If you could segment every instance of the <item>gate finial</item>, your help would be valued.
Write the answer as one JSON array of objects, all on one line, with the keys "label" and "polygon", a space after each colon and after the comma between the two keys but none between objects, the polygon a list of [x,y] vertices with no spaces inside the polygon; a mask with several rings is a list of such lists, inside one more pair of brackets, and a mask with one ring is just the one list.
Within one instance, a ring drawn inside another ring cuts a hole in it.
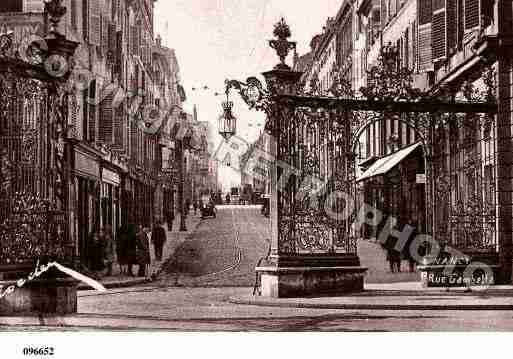
[{"label": "gate finial", "polygon": [[45,5],[44,10],[45,14],[48,18],[50,23],[50,28],[49,33],[53,35],[59,35],[58,27],[62,17],[65,15],[67,10],[65,6],[62,5],[62,0],[45,0]]},{"label": "gate finial", "polygon": [[283,17],[278,23],[274,25],[274,29],[273,33],[277,40],[269,40],[269,46],[275,50],[280,59],[280,63],[274,69],[290,70],[290,66],[286,65],[285,60],[291,50],[296,50],[296,42],[291,42],[287,40],[291,35],[290,26],[286,23]]}]

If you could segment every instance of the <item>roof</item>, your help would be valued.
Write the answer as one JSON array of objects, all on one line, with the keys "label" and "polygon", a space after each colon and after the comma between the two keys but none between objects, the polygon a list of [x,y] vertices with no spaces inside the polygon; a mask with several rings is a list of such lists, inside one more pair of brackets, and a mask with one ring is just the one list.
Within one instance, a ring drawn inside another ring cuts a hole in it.
[{"label": "roof", "polygon": [[358,182],[377,176],[386,174],[412,153],[418,148],[421,147],[421,143],[420,142],[402,149],[392,154],[382,158],[378,160],[365,171],[357,180]]}]

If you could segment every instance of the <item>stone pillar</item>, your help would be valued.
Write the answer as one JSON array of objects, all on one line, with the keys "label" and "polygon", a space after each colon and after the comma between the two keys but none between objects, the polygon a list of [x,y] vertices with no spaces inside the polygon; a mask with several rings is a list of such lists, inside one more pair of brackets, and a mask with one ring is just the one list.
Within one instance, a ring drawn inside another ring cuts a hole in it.
[{"label": "stone pillar", "polygon": [[497,229],[499,252],[499,263],[501,267],[497,280],[497,284],[511,284],[512,270],[512,232],[513,180],[513,154],[512,119],[513,115],[512,108],[512,78],[513,74],[512,65],[513,51],[510,45],[502,43],[504,36],[511,36],[513,31],[512,20],[513,14],[511,1],[497,1],[495,17],[498,21],[498,29],[499,43],[497,69],[497,82],[498,112],[495,129],[496,146],[496,163],[497,173],[496,177]]}]

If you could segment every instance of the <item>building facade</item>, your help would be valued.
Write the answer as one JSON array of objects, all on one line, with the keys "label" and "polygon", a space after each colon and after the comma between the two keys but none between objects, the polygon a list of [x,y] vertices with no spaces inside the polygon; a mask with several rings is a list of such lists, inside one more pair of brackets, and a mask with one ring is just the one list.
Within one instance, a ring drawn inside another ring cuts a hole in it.
[{"label": "building facade", "polygon": [[[154,0],[66,0],[63,5],[68,9],[59,26],[59,32],[78,44],[72,71],[74,94],[69,102],[69,118],[67,144],[70,151],[69,209],[70,215],[69,233],[75,244],[75,256],[83,258],[88,249],[91,234],[103,227],[111,227],[115,236],[120,227],[129,223],[149,226],[157,219],[163,219],[173,197],[176,172],[162,177],[163,163],[168,165],[175,160],[170,154],[174,147],[173,130],[172,125],[178,123],[184,92],[180,85],[179,68],[174,51],[162,46],[161,39],[154,34]],[[24,42],[29,44],[45,31],[44,2],[40,0],[7,0],[0,5],[0,32],[4,34],[12,32],[16,42],[21,49]]]},{"label": "building facade", "polygon": [[[443,113],[437,115],[430,137],[431,146],[422,138],[421,121],[403,113],[384,113],[379,120],[368,123],[359,136],[356,149],[358,157],[357,184],[363,200],[397,219],[396,229],[412,223],[420,230],[432,234],[437,241],[479,258],[493,258],[492,263],[501,263],[508,282],[511,277],[511,208],[513,201],[510,190],[512,186],[510,153],[513,147],[510,128],[513,118],[511,110],[511,55],[513,43],[503,40],[512,36],[512,3],[497,0],[356,0],[344,1],[336,18],[328,20],[323,34],[313,37],[311,54],[296,58],[295,68],[302,72],[305,92],[328,96],[331,82],[324,69],[336,59],[333,73],[338,82],[351,89],[356,97],[364,96],[360,88],[375,89],[379,86],[372,74],[384,57],[393,54],[398,68],[409,72],[411,86],[440,99],[470,102],[478,100],[498,103],[499,115]],[[361,232],[362,237],[377,238],[378,228]],[[332,55],[332,43],[336,44],[336,54]],[[339,97],[348,91],[335,93]]]}]

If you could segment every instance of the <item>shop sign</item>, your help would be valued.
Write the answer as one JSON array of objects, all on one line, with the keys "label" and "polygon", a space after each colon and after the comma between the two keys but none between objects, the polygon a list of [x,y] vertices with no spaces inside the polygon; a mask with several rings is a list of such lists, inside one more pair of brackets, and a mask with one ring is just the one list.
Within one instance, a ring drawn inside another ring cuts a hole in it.
[{"label": "shop sign", "polygon": [[102,171],[102,181],[112,184],[117,185],[119,185],[121,181],[119,174],[116,173],[110,170],[104,168]]},{"label": "shop sign", "polygon": [[463,271],[455,271],[449,274],[442,272],[432,272],[422,273],[426,277],[425,281],[428,287],[459,287],[468,285],[470,279],[470,285],[494,285],[494,280],[493,276],[489,276],[485,271],[482,275],[475,276],[471,278],[466,278]]},{"label": "shop sign", "polygon": [[100,169],[99,164],[96,160],[89,157],[79,152],[75,152],[75,171],[80,172],[84,174],[93,176],[100,179]]}]

